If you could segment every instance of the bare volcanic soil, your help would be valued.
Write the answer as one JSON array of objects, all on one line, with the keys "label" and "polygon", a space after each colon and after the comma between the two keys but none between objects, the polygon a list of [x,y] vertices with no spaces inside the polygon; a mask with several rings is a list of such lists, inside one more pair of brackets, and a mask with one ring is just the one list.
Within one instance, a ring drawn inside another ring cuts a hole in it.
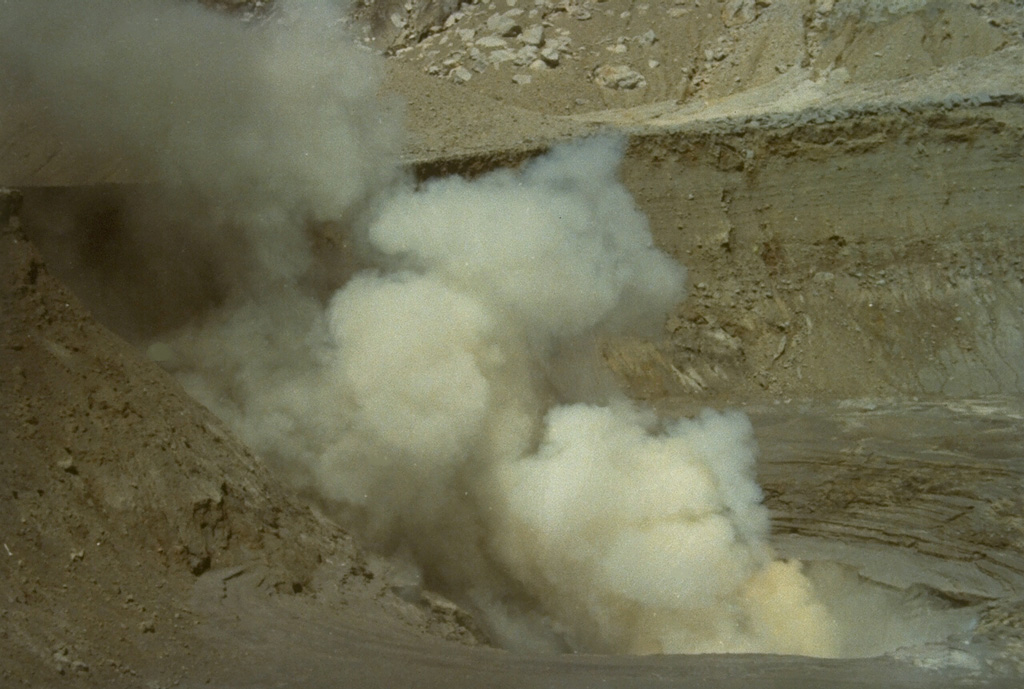
[{"label": "bare volcanic soil", "polygon": [[[3,233],[2,379],[3,483],[3,675],[5,684],[113,686],[143,684],[152,676],[202,682],[207,668],[230,662],[245,663],[244,649],[224,647],[204,638],[202,630],[236,585],[256,600],[241,605],[244,611],[266,617],[257,627],[283,616],[290,619],[342,617],[358,629],[360,619],[373,622],[374,633],[413,640],[424,634],[474,644],[479,642],[457,609],[442,599],[395,592],[385,563],[361,554],[344,532],[292,498],[221,422],[186,395],[172,378],[98,323],[47,271],[33,246],[16,230]],[[282,597],[290,602],[279,610],[274,606]]]},{"label": "bare volcanic soil", "polygon": [[[209,308],[208,284],[190,286],[183,305],[121,239],[129,201],[145,197],[156,173],[124,149],[78,141],[45,104],[17,96],[18,72],[0,90],[0,332],[0,685],[36,687],[661,686],[1016,686],[1024,669],[1024,94],[1024,9],[1019,2],[676,0],[672,2],[494,0],[486,2],[360,3],[353,10],[357,40],[384,55],[382,100],[406,122],[400,160],[418,181],[519,166],[562,140],[611,130],[624,138],[621,179],[648,220],[655,245],[689,269],[688,292],[656,333],[612,333],[599,342],[599,357],[621,388],[671,418],[693,415],[706,406],[738,406],[749,412],[761,450],[756,473],[772,520],[771,544],[779,553],[913,599],[972,617],[971,633],[880,656],[842,660],[770,655],[627,656],[501,652],[468,607],[432,591],[402,560],[382,557],[354,539],[327,502],[275,470],[223,421],[187,393],[155,334],[193,307]],[[338,281],[364,259],[329,227],[316,228],[317,269]],[[274,18],[273,2],[210,2],[251,23]]]}]

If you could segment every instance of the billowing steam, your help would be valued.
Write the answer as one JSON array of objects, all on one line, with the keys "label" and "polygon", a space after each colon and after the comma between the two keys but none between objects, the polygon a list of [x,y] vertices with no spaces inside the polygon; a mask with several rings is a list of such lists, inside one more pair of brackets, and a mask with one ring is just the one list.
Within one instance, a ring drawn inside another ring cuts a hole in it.
[{"label": "billowing steam", "polygon": [[616,142],[596,141],[561,148],[516,174],[502,171],[473,182],[444,179],[388,198],[366,234],[383,267],[358,273],[331,299],[323,316],[309,308],[309,329],[288,335],[304,344],[304,371],[286,373],[250,343],[266,343],[285,315],[268,317],[276,309],[299,311],[293,303],[260,302],[219,323],[183,333],[173,345],[188,362],[190,388],[199,398],[234,416],[261,450],[284,464],[300,456],[319,491],[357,511],[373,541],[405,550],[434,579],[468,594],[481,609],[502,605],[503,590],[518,587],[524,600],[549,615],[572,647],[606,651],[757,650],[828,655],[834,651],[832,624],[796,566],[773,562],[766,543],[768,519],[752,476],[754,452],[749,422],[742,415],[707,412],[698,420],[665,424],[622,398],[601,379],[593,341],[600,336],[655,328],[683,294],[684,270],[653,246],[645,220],[615,177],[620,150]]},{"label": "billowing steam", "polygon": [[[295,483],[315,491],[376,547],[414,562],[427,582],[476,607],[494,638],[511,647],[624,652],[768,652],[834,655],[856,648],[797,563],[778,561],[768,545],[768,515],[753,476],[755,449],[750,424],[742,414],[707,411],[694,419],[665,421],[621,396],[602,369],[596,343],[601,337],[659,331],[665,314],[683,298],[685,270],[654,246],[646,220],[616,177],[623,142],[610,138],[563,145],[517,172],[499,171],[473,181],[444,178],[416,188],[396,182],[395,127],[375,101],[375,62],[343,38],[327,2],[290,3],[266,24],[246,26],[181,2],[30,1],[4,3],[6,25],[16,9],[18,29],[0,32],[0,55],[18,65],[18,77],[35,94],[61,104],[60,125],[97,145],[117,141],[176,189],[174,200],[191,199],[198,223],[232,240],[196,238],[220,250],[225,265],[246,254],[251,264],[222,306],[154,345],[185,385]],[[343,222],[367,265],[327,297],[309,284],[311,223]]]}]

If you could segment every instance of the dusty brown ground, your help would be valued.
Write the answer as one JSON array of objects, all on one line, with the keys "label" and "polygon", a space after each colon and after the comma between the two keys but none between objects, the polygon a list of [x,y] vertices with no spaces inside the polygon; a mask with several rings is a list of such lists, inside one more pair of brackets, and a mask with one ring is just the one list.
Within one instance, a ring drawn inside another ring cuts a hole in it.
[{"label": "dusty brown ground", "polygon": [[[612,127],[631,136],[622,176],[651,220],[657,242],[691,268],[692,289],[659,341],[607,342],[606,359],[634,393],[681,412],[708,401],[756,403],[767,455],[762,474],[784,551],[872,566],[871,547],[902,548],[912,573],[935,587],[990,606],[979,638],[1020,655],[1022,534],[1020,397],[1024,390],[1024,180],[1023,8],[1010,2],[563,2],[466,5],[444,30],[381,32],[376,47],[389,50],[387,89],[406,98],[407,161],[423,174],[479,171],[532,156],[556,139]],[[92,317],[103,310],[98,294],[71,294],[74,275],[53,276],[26,233],[12,225],[1,236],[0,364],[0,685],[13,686],[349,686],[443,685],[680,686],[695,675],[715,686],[816,686],[935,686],[959,676],[967,685],[987,682],[961,666],[944,677],[893,660],[837,662],[749,658],[680,659],[520,658],[477,648],[470,618],[442,599],[406,585],[386,562],[360,552],[345,533],[291,495],[220,422],[186,396],[173,379]],[[138,179],[118,161],[92,161],[30,122],[4,127],[0,185],[33,187]],[[814,402],[798,416],[773,411],[773,401],[867,399],[848,413],[846,429],[814,426]],[[521,51],[533,26],[559,47],[556,65],[517,57],[495,64],[494,50]],[[480,46],[489,18],[518,9],[505,48]],[[642,76],[647,85],[608,89],[596,77],[604,65],[622,65]],[[995,407],[966,409],[956,401],[982,397],[1001,400]],[[887,398],[903,400],[891,417],[870,413]],[[821,465],[828,442],[844,461]]]},{"label": "dusty brown ground", "polygon": [[[5,593],[1,603],[4,685],[78,681],[92,686],[141,683],[154,670],[169,680],[186,674],[198,682],[197,668],[236,651],[209,647],[201,637],[203,619],[237,579],[266,602],[286,597],[294,615],[306,617],[343,609],[346,620],[381,620],[377,634],[415,637],[422,634],[476,644],[459,611],[444,600],[390,587],[387,564],[360,553],[341,529],[297,503],[218,419],[188,397],[168,375],[102,326],[48,273],[35,249],[18,231],[3,230],[2,369],[0,373],[0,419],[3,427],[2,566]],[[183,655],[185,666],[169,665],[169,658]],[[195,596],[203,597],[205,604],[192,605]]]}]

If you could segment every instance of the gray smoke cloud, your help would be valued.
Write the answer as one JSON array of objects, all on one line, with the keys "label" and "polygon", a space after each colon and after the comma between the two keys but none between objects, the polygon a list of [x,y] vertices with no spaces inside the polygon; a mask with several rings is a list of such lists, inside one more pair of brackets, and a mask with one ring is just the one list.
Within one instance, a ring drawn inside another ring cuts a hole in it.
[{"label": "gray smoke cloud", "polygon": [[247,250],[260,278],[293,279],[310,269],[311,246],[302,229],[309,221],[346,220],[395,175],[400,125],[382,111],[378,97],[380,64],[341,33],[339,3],[324,0],[284,3],[274,21],[246,25],[194,3],[175,0],[75,0],[4,0],[0,20],[0,70],[8,97],[42,101],[50,124],[103,159],[116,156],[176,191],[161,209],[147,212],[150,220],[187,206],[191,223],[225,232],[232,227],[235,249]]},{"label": "gray smoke cloud", "polygon": [[[685,270],[654,245],[648,223],[616,176],[624,142],[613,137],[566,144],[517,171],[498,171],[474,180],[440,179],[415,187],[397,176],[397,123],[379,107],[376,60],[344,38],[331,2],[285,3],[270,22],[248,26],[188,4],[153,0],[5,3],[0,53],[29,92],[57,104],[57,125],[99,148],[117,141],[174,189],[169,198],[196,210],[190,230],[228,266],[239,252],[253,259],[236,296],[150,346],[192,393],[227,421],[293,484],[317,495],[374,547],[412,562],[425,581],[475,608],[496,640],[510,648],[610,652],[774,652],[828,656],[879,652],[851,610],[832,599],[859,600],[861,610],[892,611],[894,599],[874,596],[833,572],[812,579],[800,563],[778,560],[769,545],[769,517],[754,477],[756,449],[750,422],[741,413],[706,411],[693,419],[665,420],[625,398],[603,368],[596,342],[621,334],[657,334],[667,313],[684,297]],[[313,251],[317,222],[331,222],[363,249],[364,267],[325,296],[306,279],[322,259]],[[963,622],[919,604],[916,617],[892,633],[890,643],[941,639]],[[160,225],[152,211],[134,220],[143,235]]]}]

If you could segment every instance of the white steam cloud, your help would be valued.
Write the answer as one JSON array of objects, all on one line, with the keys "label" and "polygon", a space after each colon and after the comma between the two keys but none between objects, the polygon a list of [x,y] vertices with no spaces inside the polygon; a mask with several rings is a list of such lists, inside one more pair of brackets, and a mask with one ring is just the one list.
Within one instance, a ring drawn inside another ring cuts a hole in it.
[{"label": "white steam cloud", "polygon": [[[165,339],[159,348],[186,386],[295,483],[315,491],[376,547],[414,560],[427,582],[476,607],[495,639],[511,647],[623,652],[767,652],[834,655],[857,649],[797,563],[778,561],[768,544],[769,519],[754,478],[755,448],[750,424],[742,414],[707,411],[694,419],[666,421],[622,397],[602,367],[595,342],[614,334],[657,333],[666,315],[684,296],[685,270],[654,246],[647,222],[616,177],[623,144],[614,137],[564,145],[517,171],[497,171],[474,181],[443,178],[416,188],[396,183],[396,128],[376,103],[376,62],[343,38],[329,2],[284,3],[274,20],[250,27],[182,2],[32,2],[5,2],[0,53],[30,92],[60,104],[58,123],[99,148],[114,140],[166,180],[198,197],[204,228],[229,234],[223,260],[245,252],[255,264],[237,298]],[[303,282],[315,261],[309,224],[329,220],[345,224],[372,264],[326,298]]]},{"label": "white steam cloud", "polygon": [[[282,368],[246,343],[265,343],[281,319],[265,317],[271,308],[297,312],[294,303],[261,303],[259,318],[247,310],[229,322],[182,334],[174,345],[200,373],[187,377],[195,394],[234,418],[263,452],[285,464],[300,456],[318,490],[356,511],[373,541],[408,552],[427,573],[500,619],[520,617],[503,599],[505,590],[519,588],[532,610],[544,612],[570,647],[611,652],[762,651],[827,655],[835,652],[832,623],[796,566],[775,562],[767,545],[768,517],[753,477],[754,450],[750,425],[743,415],[713,413],[665,425],[603,384],[593,341],[600,336],[654,329],[683,295],[684,269],[654,247],[646,221],[616,178],[619,142],[600,140],[565,146],[517,173],[498,172],[475,181],[445,179],[388,198],[366,235],[386,267],[360,272],[335,294],[321,318],[311,310],[302,370],[282,375]],[[519,632],[495,627],[494,632],[515,644]],[[236,371],[228,380],[216,372]]]}]

